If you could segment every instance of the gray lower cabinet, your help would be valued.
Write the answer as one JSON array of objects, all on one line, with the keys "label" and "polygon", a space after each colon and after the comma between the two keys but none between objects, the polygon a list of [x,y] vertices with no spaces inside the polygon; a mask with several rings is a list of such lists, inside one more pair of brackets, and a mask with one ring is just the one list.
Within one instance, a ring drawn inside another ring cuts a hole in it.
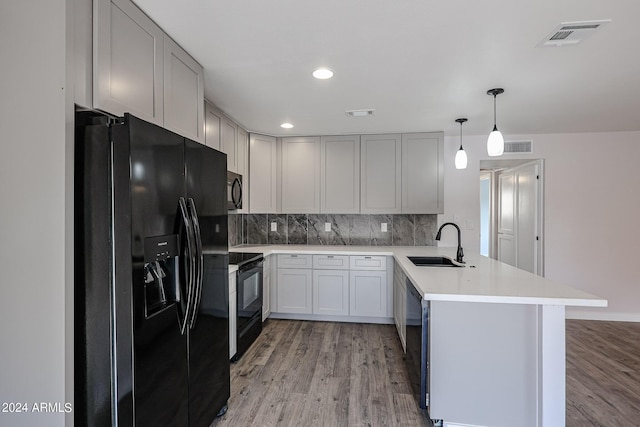
[{"label": "gray lower cabinet", "polygon": [[387,271],[350,271],[350,316],[377,317],[387,317]]},{"label": "gray lower cabinet", "polygon": [[394,262],[394,281],[393,285],[394,291],[394,319],[400,340],[404,350],[406,351],[406,296],[407,292],[406,285],[407,276],[397,263]]},{"label": "gray lower cabinet", "polygon": [[284,254],[277,255],[278,264],[276,284],[271,283],[271,287],[276,290],[271,295],[272,316],[282,315],[287,318],[347,321],[354,320],[387,323],[391,320],[393,310],[392,303],[393,293],[391,285],[392,264],[388,263],[387,256],[285,254]]},{"label": "gray lower cabinet", "polygon": [[349,270],[313,270],[313,314],[349,316]]},{"label": "gray lower cabinet", "polygon": [[237,272],[235,271],[229,274],[229,354],[230,359],[237,353]]},{"label": "gray lower cabinet", "polygon": [[263,307],[262,320],[265,321],[269,317],[271,310],[271,287],[272,279],[271,281],[272,260],[272,256],[265,256],[263,264]]},{"label": "gray lower cabinet", "polygon": [[308,269],[287,269],[279,268],[277,278],[277,311],[280,313],[303,314],[310,314],[313,312],[312,301],[312,271]]}]

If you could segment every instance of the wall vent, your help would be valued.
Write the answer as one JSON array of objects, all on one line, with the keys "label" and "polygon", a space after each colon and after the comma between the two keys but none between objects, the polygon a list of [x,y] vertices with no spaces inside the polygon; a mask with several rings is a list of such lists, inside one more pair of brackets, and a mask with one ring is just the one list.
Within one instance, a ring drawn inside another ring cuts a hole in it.
[{"label": "wall vent", "polygon": [[363,110],[349,110],[345,111],[346,115],[350,117],[365,117],[374,115],[375,110],[373,109],[365,109]]},{"label": "wall vent", "polygon": [[536,47],[557,47],[577,44],[589,37],[597,30],[607,23],[611,22],[611,20],[600,20],[596,21],[568,22],[560,24],[541,41]]},{"label": "wall vent", "polygon": [[528,153],[532,153],[532,141],[505,141],[504,146],[504,154],[515,154]]}]

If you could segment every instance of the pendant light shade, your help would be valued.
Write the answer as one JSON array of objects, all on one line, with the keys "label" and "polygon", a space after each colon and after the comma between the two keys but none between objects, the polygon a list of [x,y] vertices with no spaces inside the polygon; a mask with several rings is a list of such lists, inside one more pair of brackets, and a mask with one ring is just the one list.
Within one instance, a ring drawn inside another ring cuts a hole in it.
[{"label": "pendant light shade", "polygon": [[461,147],[456,154],[455,159],[455,165],[456,169],[466,169],[467,165],[467,155],[465,151]]},{"label": "pendant light shade", "polygon": [[487,145],[487,151],[489,156],[501,156],[504,152],[504,139],[501,133],[497,128],[496,121],[496,96],[503,93],[504,89],[500,88],[496,88],[487,91],[487,95],[493,95],[494,99],[494,127],[488,138]]},{"label": "pendant light shade", "polygon": [[494,126],[494,129],[489,135],[487,143],[487,151],[489,156],[501,156],[504,152],[504,139],[500,131]]},{"label": "pendant light shade", "polygon": [[455,165],[456,169],[465,169],[467,166],[467,155],[465,151],[462,146],[462,124],[468,120],[465,118],[460,118],[455,120],[456,122],[460,124],[460,147],[456,154],[455,159]]}]

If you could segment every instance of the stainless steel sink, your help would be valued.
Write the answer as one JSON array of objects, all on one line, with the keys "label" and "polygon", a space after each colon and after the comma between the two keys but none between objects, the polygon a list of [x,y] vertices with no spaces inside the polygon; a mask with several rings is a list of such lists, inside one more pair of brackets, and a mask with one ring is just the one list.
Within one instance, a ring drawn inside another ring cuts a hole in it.
[{"label": "stainless steel sink", "polygon": [[449,258],[440,256],[408,256],[408,259],[415,265],[419,267],[463,267],[464,265],[456,263],[456,262]]}]

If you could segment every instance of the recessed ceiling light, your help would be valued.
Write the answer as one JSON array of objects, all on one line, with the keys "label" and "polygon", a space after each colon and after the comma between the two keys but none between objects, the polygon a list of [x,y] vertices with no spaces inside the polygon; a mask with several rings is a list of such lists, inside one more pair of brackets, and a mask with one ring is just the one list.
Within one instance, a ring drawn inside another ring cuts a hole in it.
[{"label": "recessed ceiling light", "polygon": [[287,123],[283,123],[280,125],[282,128],[289,129],[290,129],[294,127],[291,123],[285,122]]},{"label": "recessed ceiling light", "polygon": [[312,73],[315,78],[320,79],[328,79],[332,77],[333,77],[334,73],[333,71],[327,68],[318,68]]},{"label": "recessed ceiling light", "polygon": [[352,117],[364,117],[371,116],[373,115],[375,110],[373,109],[368,109],[364,110],[349,110],[345,111],[346,115]]}]

